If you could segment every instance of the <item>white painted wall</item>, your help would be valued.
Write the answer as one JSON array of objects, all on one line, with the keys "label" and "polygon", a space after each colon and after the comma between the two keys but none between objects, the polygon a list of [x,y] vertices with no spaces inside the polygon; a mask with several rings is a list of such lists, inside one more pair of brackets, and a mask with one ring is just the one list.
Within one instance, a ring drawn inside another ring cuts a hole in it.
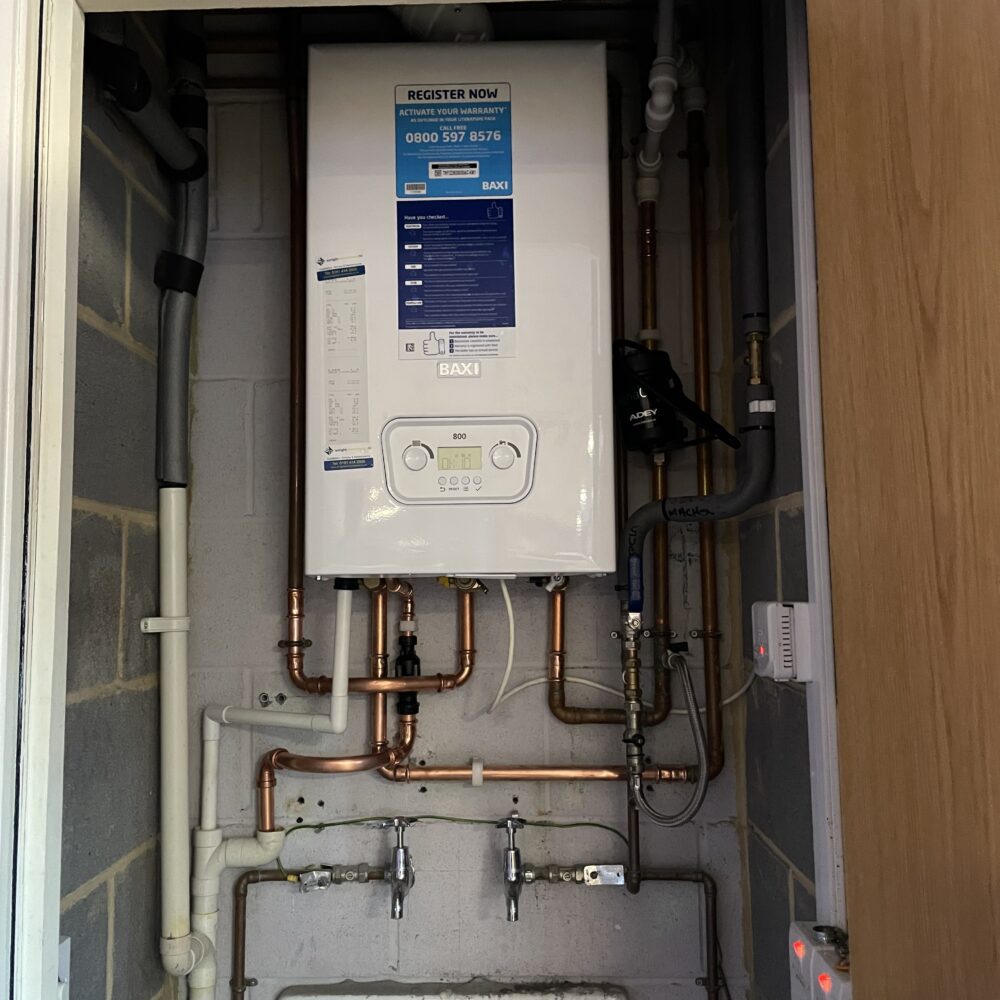
[{"label": "white painted wall", "polygon": [[[211,232],[195,357],[191,539],[192,744],[197,747],[198,709],[213,700],[255,706],[261,694],[289,696],[285,707],[318,710],[322,702],[298,697],[286,680],[277,642],[284,634],[287,395],[287,184],[282,101],[277,93],[218,93],[211,107],[213,191]],[[408,834],[418,875],[403,922],[390,922],[386,886],[345,886],[303,897],[286,885],[251,888],[248,974],[261,980],[251,1000],[274,997],[285,985],[356,980],[597,980],[625,984],[636,998],[702,998],[701,903],[694,887],[650,885],[634,898],[621,889],[525,888],[520,923],[506,924],[500,872],[501,833],[488,827],[421,822]],[[498,586],[476,599],[478,665],[474,679],[457,693],[422,696],[417,761],[465,764],[474,754],[495,762],[619,762],[622,747],[618,727],[565,727],[550,716],[541,685],[507,702],[492,716],[479,716],[494,695],[506,654],[506,622]],[[277,794],[278,819],[284,826],[372,814],[445,814],[499,819],[515,806],[525,817],[596,820],[624,828],[624,788],[580,785],[394,786],[372,775],[321,778],[281,774]],[[720,882],[722,943],[734,998],[745,994],[736,763],[713,786],[697,823],[675,831],[644,830],[643,859],[647,864],[708,868]],[[336,754],[367,752],[367,700],[357,698],[349,731],[342,737],[226,731],[223,738],[220,822],[233,832],[253,827],[255,766],[264,750],[281,744],[305,752]],[[660,248],[662,326],[672,347],[685,332],[673,359],[683,371],[690,363],[685,163],[669,156]],[[574,583],[568,602],[568,671],[618,685],[618,644],[607,636],[616,623],[617,601],[608,581]],[[291,836],[283,857],[286,865],[386,861],[391,836],[365,828],[345,827]],[[520,837],[526,862],[624,861],[624,845],[600,830],[527,831]],[[456,627],[453,595],[429,580],[416,586],[424,672],[452,669]],[[526,581],[511,585],[519,637],[513,683],[545,675],[547,597]],[[699,625],[696,533],[678,527],[672,539],[674,628],[683,633]],[[308,671],[328,672],[332,655],[333,587],[307,584]],[[694,750],[685,718],[675,717],[649,739],[650,753],[663,762],[690,762]],[[356,601],[353,641],[354,673],[366,672],[367,599]],[[721,307],[729,301],[727,275],[712,263],[712,323],[716,342],[722,343]],[[219,998],[228,998],[230,911],[221,918]],[[636,327],[635,239],[627,236],[630,329]],[[675,806],[686,789],[657,789],[652,800],[663,809]],[[728,240],[712,207],[713,263]],[[691,488],[691,458],[682,460],[674,477],[675,490]],[[570,687],[573,702],[602,703],[578,687]],[[630,111],[642,105],[637,86],[624,97]],[[684,129],[678,120],[669,145],[680,148]],[[722,609],[734,607],[729,591],[719,594]],[[737,687],[740,677],[726,673],[725,690]],[[645,500],[643,472],[633,497]],[[720,576],[726,589],[729,576],[724,553]],[[738,617],[725,636],[739,635]],[[727,736],[730,752],[742,741]],[[696,643],[690,660],[700,667]]]}]

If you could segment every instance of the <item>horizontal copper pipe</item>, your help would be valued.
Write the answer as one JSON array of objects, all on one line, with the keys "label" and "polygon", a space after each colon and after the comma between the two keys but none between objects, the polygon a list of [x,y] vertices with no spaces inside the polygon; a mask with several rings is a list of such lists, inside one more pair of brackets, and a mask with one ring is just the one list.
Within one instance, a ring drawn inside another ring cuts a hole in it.
[{"label": "horizontal copper pipe", "polygon": [[[438,673],[416,677],[390,677],[384,676],[350,677],[348,685],[349,692],[357,694],[420,692],[432,693],[453,690],[465,684],[471,676],[475,663],[475,652],[472,642],[473,616],[472,591],[459,591],[459,606],[462,631],[456,672],[449,674]],[[332,690],[332,679],[327,676],[305,677],[301,670],[301,658],[297,661],[299,668],[297,676],[292,673],[292,660],[290,656],[289,661],[289,671],[296,686],[315,694],[326,694]],[[385,587],[403,595],[402,620],[413,620],[414,607],[412,589],[409,584],[402,581],[391,581]]]},{"label": "horizontal copper pipe", "polygon": [[[565,588],[552,591],[550,598],[550,651],[548,663],[548,705],[552,714],[563,723],[572,725],[591,724],[626,724],[624,708],[598,708],[566,706],[565,655]],[[669,678],[666,670],[657,665],[655,669],[654,707],[642,711],[643,726],[655,726],[668,718],[670,705],[669,690]]]},{"label": "horizontal copper pipe", "polygon": [[[482,781],[623,781],[627,779],[626,767],[616,765],[598,766],[525,765],[485,765],[482,769]],[[378,773],[395,782],[427,782],[436,781],[471,782],[474,776],[472,765],[444,766],[414,766],[404,763],[392,767],[380,768]],[[676,782],[686,782],[694,780],[694,769],[685,767],[673,768],[652,767],[643,771],[643,780],[651,783]]]}]

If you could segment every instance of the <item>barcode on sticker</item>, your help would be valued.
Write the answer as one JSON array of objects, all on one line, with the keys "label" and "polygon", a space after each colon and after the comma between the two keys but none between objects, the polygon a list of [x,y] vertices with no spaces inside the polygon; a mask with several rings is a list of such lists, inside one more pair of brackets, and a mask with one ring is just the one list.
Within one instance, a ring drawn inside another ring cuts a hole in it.
[{"label": "barcode on sticker", "polygon": [[427,186],[426,183],[418,182],[407,182],[404,189],[407,194],[422,194],[426,193]]},{"label": "barcode on sticker", "polygon": [[479,178],[479,164],[477,160],[469,162],[458,162],[428,163],[429,175],[430,179],[461,178]]}]

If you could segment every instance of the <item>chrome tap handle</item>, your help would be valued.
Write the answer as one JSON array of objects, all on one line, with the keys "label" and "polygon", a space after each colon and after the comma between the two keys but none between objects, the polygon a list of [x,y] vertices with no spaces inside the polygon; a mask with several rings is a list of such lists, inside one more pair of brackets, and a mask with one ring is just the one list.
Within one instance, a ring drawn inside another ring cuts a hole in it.
[{"label": "chrome tap handle", "polygon": [[391,825],[396,831],[396,845],[393,849],[391,862],[389,868],[389,879],[392,887],[391,908],[390,915],[393,920],[401,919],[404,914],[404,901],[416,878],[409,849],[405,843],[405,831],[413,822],[403,817],[395,817]]},{"label": "chrome tap handle", "polygon": [[497,828],[507,830],[507,845],[503,853],[503,874],[508,922],[517,922],[519,913],[519,899],[524,880],[524,868],[522,863],[520,850],[516,844],[516,835],[518,830],[523,829],[525,825],[515,810],[509,817],[497,824]]}]

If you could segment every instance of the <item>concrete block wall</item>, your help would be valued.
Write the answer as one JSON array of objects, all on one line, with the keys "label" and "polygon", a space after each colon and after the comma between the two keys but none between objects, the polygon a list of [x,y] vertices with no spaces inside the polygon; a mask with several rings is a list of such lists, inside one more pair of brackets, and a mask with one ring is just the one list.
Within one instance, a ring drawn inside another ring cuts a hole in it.
[{"label": "concrete block wall", "polygon": [[[168,192],[152,158],[126,123],[104,103],[93,80],[87,77],[84,96],[75,438],[63,825],[61,933],[71,938],[71,994],[75,1000],[148,1000],[173,996],[159,962],[158,821],[158,670],[156,640],[140,634],[139,620],[157,610],[156,480],[154,471],[157,291],[152,283],[152,265],[159,250],[170,245],[172,228]],[[165,86],[162,16],[124,19],[125,40],[142,53],[144,63],[161,92]]]},{"label": "concrete block wall", "polygon": [[[325,701],[305,699],[287,683],[277,642],[284,634],[287,394],[287,188],[282,100],[277,93],[217,92],[211,99],[212,220],[195,359],[190,557],[192,630],[192,811],[198,779],[198,707],[217,701],[250,706],[281,701],[286,709],[324,711]],[[347,886],[303,897],[284,884],[251,889],[249,943],[252,1000],[272,998],[284,985],[354,980],[460,981],[479,975],[505,980],[610,980],[627,985],[635,998],[700,998],[704,960],[699,899],[690,887],[647,887],[637,899],[616,888],[602,893],[547,886],[525,889],[520,923],[507,925],[499,873],[501,837],[494,829],[424,820],[408,835],[419,875],[402,922],[390,922],[385,886]],[[476,789],[443,784],[392,786],[370,773],[329,779],[282,773],[277,792],[278,822],[293,830],[282,858],[286,865],[386,861],[391,840],[386,832],[353,825],[311,830],[313,824],[371,815],[445,815],[497,819],[516,807],[524,816],[563,821],[594,820],[623,828],[624,794],[620,786],[505,784]],[[466,763],[474,756],[496,762],[614,762],[622,755],[617,727],[564,727],[546,711],[544,686],[529,689],[485,717],[506,657],[506,624],[499,586],[477,598],[477,673],[459,693],[423,696],[417,761]],[[722,941],[733,998],[745,997],[739,802],[742,798],[738,712],[727,744],[736,761],[715,784],[697,824],[668,832],[645,826],[644,859],[648,864],[707,867],[720,883]],[[220,822],[231,832],[253,829],[255,766],[266,749],[282,744],[309,753],[362,753],[369,743],[366,704],[354,699],[349,730],[341,737],[230,729],[223,733]],[[664,331],[680,370],[690,366],[686,185],[682,129],[672,131],[661,223],[660,281]],[[573,582],[568,605],[568,672],[619,685],[618,645],[607,636],[617,619],[617,599],[606,580]],[[623,861],[623,847],[612,834],[597,829],[533,830],[521,836],[525,859],[538,862]],[[512,684],[544,676],[547,635],[546,597],[530,583],[511,584],[518,633]],[[424,670],[452,669],[455,635],[454,596],[429,579],[416,583]],[[712,181],[712,293],[718,406],[728,406],[731,360],[724,349],[727,228],[716,178]],[[682,526],[672,531],[672,584],[679,633],[700,625],[696,533]],[[332,658],[333,592],[329,584],[309,583],[306,596],[309,672],[327,672]],[[649,751],[659,761],[690,761],[694,749],[685,720],[679,715],[650,737]],[[637,330],[636,233],[631,197],[626,193],[629,324]],[[351,627],[354,673],[366,671],[367,601],[360,595]],[[225,902],[220,917],[219,999],[228,996],[230,907]],[[721,603],[739,619],[738,593],[728,585],[736,536],[723,554]],[[636,72],[623,96],[632,135],[644,95]],[[685,455],[672,471],[677,491],[692,486],[692,457]],[[659,788],[651,796],[664,809],[675,808],[688,789]],[[645,499],[648,473],[636,463],[633,501]],[[607,703],[606,696],[573,687],[574,703]],[[739,662],[723,679],[727,691],[739,685]],[[727,630],[726,663],[738,648]],[[701,676],[699,651],[693,647],[691,660]]]},{"label": "concrete block wall", "polygon": [[[738,525],[742,602],[742,656],[749,670],[752,660],[750,606],[757,600],[808,600],[799,429],[794,272],[784,0],[763,0],[761,30],[764,49],[767,227],[770,286],[771,334],[768,344],[768,368],[778,406],[776,428],[776,467],[769,499],[748,513]],[[748,914],[755,1000],[789,1000],[787,931],[790,920],[814,918],[815,903],[810,780],[805,692],[802,686],[758,679],[749,693],[746,708],[746,773]],[[738,360],[746,351],[737,331],[733,352]],[[734,215],[731,221],[735,232],[741,221]],[[742,399],[734,387],[734,403]]]}]

